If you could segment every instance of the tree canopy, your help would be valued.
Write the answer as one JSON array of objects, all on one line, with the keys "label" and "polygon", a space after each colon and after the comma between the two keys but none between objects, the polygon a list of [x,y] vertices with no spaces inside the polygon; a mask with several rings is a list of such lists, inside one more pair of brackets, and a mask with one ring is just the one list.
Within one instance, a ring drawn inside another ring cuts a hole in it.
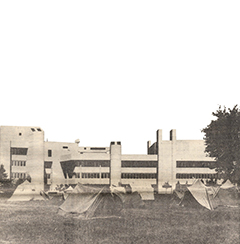
[{"label": "tree canopy", "polygon": [[214,157],[216,161],[216,170],[221,174],[225,176],[225,178],[229,178],[232,182],[236,183],[240,183],[240,110],[236,104],[232,109],[220,106],[218,110],[212,113],[216,118],[216,120],[212,120],[208,126],[201,131],[205,133],[204,139],[206,146],[205,152],[207,152],[210,157]]},{"label": "tree canopy", "polygon": [[6,179],[7,179],[7,174],[5,168],[4,170],[4,166],[2,163],[0,166],[0,181],[2,181]]}]

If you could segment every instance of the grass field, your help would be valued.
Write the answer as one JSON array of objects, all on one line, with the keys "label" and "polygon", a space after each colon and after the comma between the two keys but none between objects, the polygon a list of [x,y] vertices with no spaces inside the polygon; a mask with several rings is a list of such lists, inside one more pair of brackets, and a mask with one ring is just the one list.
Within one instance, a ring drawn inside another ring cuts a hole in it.
[{"label": "grass field", "polygon": [[170,201],[170,197],[162,196],[155,201],[147,204],[145,208],[141,209],[127,209],[123,210],[121,218],[114,218],[83,220],[61,216],[57,214],[58,207],[61,203],[60,200],[20,202],[9,203],[4,199],[0,199],[0,243],[22,243],[29,244],[38,243],[42,244],[47,243],[123,243],[186,243],[197,244],[216,243],[240,243],[240,208],[219,208],[214,211],[210,211],[203,209],[193,209],[180,207]]}]

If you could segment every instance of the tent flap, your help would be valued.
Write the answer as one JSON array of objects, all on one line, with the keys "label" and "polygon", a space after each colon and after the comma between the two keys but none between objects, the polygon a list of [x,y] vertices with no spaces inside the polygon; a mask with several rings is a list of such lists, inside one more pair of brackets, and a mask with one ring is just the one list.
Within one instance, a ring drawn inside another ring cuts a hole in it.
[{"label": "tent flap", "polygon": [[[214,209],[213,208],[211,200],[209,196],[207,188],[200,180],[196,180],[193,184],[193,185],[187,187],[188,192],[187,190],[184,194],[184,196],[181,202],[181,204],[186,203],[188,203],[190,206],[197,205],[204,207],[210,210]],[[194,202],[195,200],[195,204]]]},{"label": "tent flap", "polygon": [[39,187],[33,184],[26,180],[21,184],[19,185],[18,186],[15,190],[12,196],[7,200],[12,202],[17,201],[22,201],[39,200],[45,200],[41,193],[42,192],[40,188],[39,190]]},{"label": "tent flap", "polygon": [[108,216],[117,215],[122,209],[122,202],[120,198],[116,194],[110,193],[110,190],[107,191],[105,188],[97,188],[83,185],[79,183],[74,189],[68,196],[64,202],[59,208],[59,214],[63,215],[70,214],[76,214],[80,217],[86,218],[87,219],[98,216],[104,217]]}]

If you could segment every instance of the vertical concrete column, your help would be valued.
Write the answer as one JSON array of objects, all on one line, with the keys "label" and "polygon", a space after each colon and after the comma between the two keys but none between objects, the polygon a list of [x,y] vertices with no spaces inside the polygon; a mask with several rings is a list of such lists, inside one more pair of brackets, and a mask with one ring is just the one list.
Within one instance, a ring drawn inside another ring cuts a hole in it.
[{"label": "vertical concrete column", "polygon": [[170,132],[170,141],[176,141],[176,129],[172,129]]},{"label": "vertical concrete column", "polygon": [[27,169],[31,177],[31,180],[34,185],[38,186],[39,189],[43,190],[44,188],[44,133],[42,132],[34,132],[36,133],[32,133],[28,151]]},{"label": "vertical concrete column", "polygon": [[171,178],[170,183],[172,186],[172,190],[176,189],[175,188],[176,182],[176,142],[177,144],[176,137],[176,129],[172,129],[170,132],[171,149]]},{"label": "vertical concrete column", "polygon": [[147,154],[149,154],[149,149],[151,146],[151,141],[147,141]]},{"label": "vertical concrete column", "polygon": [[11,146],[13,146],[11,142],[12,138],[11,137],[11,130],[9,130],[5,127],[0,126],[0,164],[3,164],[6,171],[5,173],[7,173],[9,179],[11,176],[12,171],[11,162]]},{"label": "vertical concrete column", "polygon": [[163,141],[162,138],[162,131],[158,129],[157,134],[157,143],[158,163],[158,193],[165,194],[170,194],[172,193],[173,175],[174,177],[173,163],[174,159],[173,158],[175,154],[175,144],[176,140],[174,138],[174,131],[171,132],[170,135],[173,140],[167,141]]},{"label": "vertical concrete column", "polygon": [[157,173],[157,181],[158,193],[160,193],[161,185],[161,180],[162,176],[161,178],[163,159],[162,146],[162,130],[157,130],[157,136],[156,134],[157,140],[157,153],[158,157],[156,158],[158,158]]},{"label": "vertical concrete column", "polygon": [[111,142],[110,147],[110,185],[115,185],[117,186],[121,181],[121,143],[119,142]]},{"label": "vertical concrete column", "polygon": [[67,184],[66,180],[62,172],[60,161],[60,155],[55,155],[59,153],[59,151],[58,150],[54,150],[54,148],[50,147],[45,147],[46,153],[48,150],[52,150],[52,157],[47,160],[52,161],[52,172],[53,170],[52,178],[52,182],[50,188],[50,189],[54,191],[57,185],[61,185],[61,184],[65,183]]}]

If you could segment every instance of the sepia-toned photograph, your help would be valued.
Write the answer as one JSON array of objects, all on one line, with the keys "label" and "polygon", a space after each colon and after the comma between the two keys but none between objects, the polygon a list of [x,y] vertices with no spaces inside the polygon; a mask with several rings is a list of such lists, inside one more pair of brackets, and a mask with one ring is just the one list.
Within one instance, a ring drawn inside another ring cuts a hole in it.
[{"label": "sepia-toned photograph", "polygon": [[134,0],[124,1],[97,0],[83,1],[44,1],[0,1],[0,80],[1,84],[0,141],[0,244],[197,244],[239,244],[240,240],[240,103],[238,85],[240,81],[240,1],[158,1]]}]

